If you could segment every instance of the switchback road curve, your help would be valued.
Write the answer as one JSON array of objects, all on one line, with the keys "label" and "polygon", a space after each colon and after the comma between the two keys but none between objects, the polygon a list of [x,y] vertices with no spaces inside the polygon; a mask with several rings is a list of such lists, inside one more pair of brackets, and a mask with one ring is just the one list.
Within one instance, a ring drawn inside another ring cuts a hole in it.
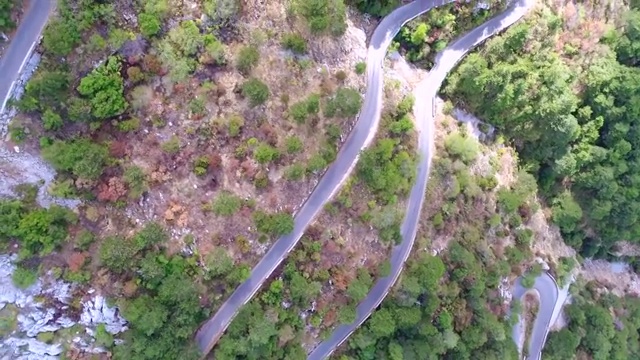
[{"label": "switchback road curve", "polygon": [[22,70],[38,41],[50,14],[54,6],[54,0],[31,0],[28,10],[21,20],[17,31],[8,48],[0,60],[0,115],[4,112],[6,104],[12,93],[15,82],[18,78]]},{"label": "switchback road curve", "polygon": [[294,220],[294,230],[289,234],[278,239],[253,270],[248,280],[239,286],[220,308],[216,314],[201,326],[195,338],[201,352],[205,355],[211,350],[229,325],[241,307],[248,302],[298,242],[305,230],[324,206],[339,189],[354,168],[360,153],[373,139],[378,128],[382,106],[382,92],[384,84],[382,73],[382,67],[386,52],[394,37],[405,23],[434,7],[448,3],[453,0],[418,0],[397,9],[382,20],[372,35],[367,55],[367,89],[363,105],[357,122],[338,154],[336,159],[323,176],[312,193],[297,213]]},{"label": "switchback road curve", "polygon": [[[513,289],[513,299],[522,300],[527,292],[534,290],[538,292],[539,296],[539,303],[538,310],[531,335],[526,359],[531,360],[540,360],[542,351],[550,328],[557,317],[562,306],[560,299],[560,292],[557,284],[554,278],[545,272],[536,278],[532,289],[524,288],[521,283],[521,278],[518,278]],[[524,340],[525,333],[522,328],[525,326],[523,318],[520,318],[518,322],[512,329],[512,337],[519,349]]]},{"label": "switchback road curve", "polygon": [[[507,10],[464,35],[449,46],[436,57],[436,63],[428,75],[416,88],[414,92],[415,99],[414,114],[416,121],[419,125],[419,147],[420,161],[418,167],[418,177],[411,191],[404,220],[401,229],[403,241],[393,248],[391,259],[391,273],[386,277],[379,279],[365,299],[358,306],[356,312],[356,319],[353,323],[339,326],[328,339],[313,350],[308,359],[317,360],[326,358],[356,330],[371,314],[380,304],[386,296],[401,273],[404,264],[410,253],[414,243],[430,169],[434,146],[434,102],[437,92],[447,75],[466,54],[476,46],[488,38],[507,28],[522,18],[535,4],[535,0],[520,0],[510,6]],[[548,327],[537,326],[534,330],[540,334],[546,333]]]}]

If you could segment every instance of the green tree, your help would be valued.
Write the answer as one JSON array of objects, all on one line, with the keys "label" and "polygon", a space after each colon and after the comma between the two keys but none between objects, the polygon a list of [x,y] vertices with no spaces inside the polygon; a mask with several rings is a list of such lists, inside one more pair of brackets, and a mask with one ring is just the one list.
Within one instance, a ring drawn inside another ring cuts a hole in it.
[{"label": "green tree", "polygon": [[24,215],[20,220],[16,233],[20,240],[22,245],[32,254],[40,254],[45,255],[50,253],[55,249],[60,246],[67,236],[67,226],[76,222],[77,218],[74,213],[65,208],[54,205],[47,209],[36,209]]},{"label": "green tree", "polygon": [[155,14],[143,12],[138,16],[140,30],[142,34],[148,37],[154,36],[160,31],[161,27],[161,22],[159,18]]},{"label": "green tree", "polygon": [[78,88],[79,93],[84,96],[89,98],[92,106],[92,113],[96,118],[103,119],[109,118],[121,114],[126,110],[127,104],[123,94],[124,88],[123,80],[120,74],[121,67],[119,58],[111,56],[107,59],[106,63],[100,66],[82,79]]},{"label": "green tree", "polygon": [[254,107],[265,103],[268,98],[270,94],[268,86],[257,78],[251,78],[242,85],[242,94],[249,99],[250,106]]},{"label": "green tree", "polygon": [[99,256],[101,263],[115,273],[122,273],[132,268],[136,254],[142,249],[137,246],[136,242],[131,239],[126,239],[119,237],[111,236],[113,237],[108,237],[103,241],[99,252]]},{"label": "green tree", "polygon": [[288,33],[283,35],[281,43],[284,48],[290,50],[296,54],[305,54],[307,51],[307,46],[306,41],[300,34],[296,33]]},{"label": "green tree", "polygon": [[46,28],[43,35],[43,46],[46,51],[61,57],[69,55],[74,48],[78,45],[81,39],[80,36],[81,33],[73,20],[60,19],[51,21]]},{"label": "green tree", "polygon": [[51,163],[57,170],[68,171],[79,177],[89,179],[97,179],[102,173],[108,157],[107,150],[104,146],[83,138],[83,139],[67,141],[56,141],[49,146],[43,149],[41,153],[44,159]]},{"label": "green tree", "polygon": [[479,151],[479,147],[477,142],[475,139],[465,136],[458,132],[456,132],[447,136],[445,140],[445,147],[448,153],[454,157],[458,157],[467,164],[470,164],[477,156]]},{"label": "green tree", "polygon": [[573,198],[570,192],[566,191],[553,201],[552,214],[553,221],[558,225],[563,232],[571,232],[576,228],[582,218],[583,214],[582,210],[578,203]]},{"label": "green tree", "polygon": [[318,34],[329,33],[335,36],[341,36],[346,30],[346,8],[343,0],[296,0],[295,7],[296,12],[306,19],[308,25],[311,32]]},{"label": "green tree", "polygon": [[344,118],[356,116],[360,110],[362,103],[362,101],[360,93],[354,89],[350,88],[339,88],[334,96],[327,102],[324,114],[329,117],[333,117],[335,116]]},{"label": "green tree", "polygon": [[261,164],[267,164],[275,160],[277,160],[280,155],[277,149],[265,143],[260,143],[254,150],[253,154],[256,161]]},{"label": "green tree", "polygon": [[43,125],[46,130],[57,130],[61,128],[63,124],[63,121],[61,117],[50,109],[48,109],[43,113],[42,118]]},{"label": "green tree", "polygon": [[179,26],[173,28],[168,32],[167,37],[170,42],[173,46],[176,49],[184,56],[192,56],[196,54],[205,41],[199,30],[195,22],[191,20],[181,22]]}]

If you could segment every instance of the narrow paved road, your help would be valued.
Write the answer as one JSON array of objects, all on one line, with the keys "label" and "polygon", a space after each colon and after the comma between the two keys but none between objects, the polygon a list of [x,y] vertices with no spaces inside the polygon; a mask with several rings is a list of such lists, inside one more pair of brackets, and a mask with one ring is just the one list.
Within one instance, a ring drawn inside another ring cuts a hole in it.
[{"label": "narrow paved road", "polygon": [[383,86],[382,67],[386,52],[395,35],[406,22],[436,6],[441,5],[452,0],[423,1],[419,0],[399,8],[383,19],[372,35],[367,55],[367,90],[362,108],[357,123],[339,152],[336,161],[331,165],[307,200],[295,216],[293,232],[277,240],[253,270],[248,280],[239,286],[213,317],[203,324],[196,334],[196,341],[202,353],[207,354],[214,346],[242,306],[247,303],[297,243],[308,226],[345,181],[353,169],[360,153],[373,139],[378,128],[382,105],[382,94]]},{"label": "narrow paved road", "polygon": [[9,47],[0,60],[0,115],[4,112],[6,104],[11,94],[13,87],[38,40],[45,26],[49,16],[54,6],[54,0],[31,0],[29,8],[20,23],[15,36],[11,41]]},{"label": "narrow paved road", "polygon": [[[557,317],[566,297],[561,297],[559,288],[555,280],[552,276],[545,272],[535,279],[534,286],[530,289],[523,287],[519,277],[514,286],[512,298],[522,300],[526,292],[534,290],[538,292],[539,296],[539,304],[538,311],[530,338],[527,359],[532,360],[540,360],[543,348],[550,328]],[[512,330],[512,337],[521,352],[521,344],[523,344],[525,333],[524,328],[525,326],[523,317],[518,321]]]},{"label": "narrow paved road", "polygon": [[488,38],[507,28],[522,18],[531,7],[535,4],[535,0],[520,0],[502,13],[469,32],[450,45],[437,56],[435,65],[424,80],[416,87],[414,94],[416,101],[414,108],[414,115],[421,128],[419,132],[419,149],[420,159],[417,179],[411,191],[405,216],[401,229],[403,241],[393,249],[391,259],[391,272],[389,276],[379,279],[365,299],[357,306],[357,318],[353,323],[339,326],[328,339],[320,344],[309,356],[309,360],[317,360],[326,358],[356,330],[371,314],[380,304],[386,296],[401,273],[404,264],[410,253],[414,243],[430,169],[434,145],[434,102],[437,92],[447,75],[466,54],[476,46]]}]

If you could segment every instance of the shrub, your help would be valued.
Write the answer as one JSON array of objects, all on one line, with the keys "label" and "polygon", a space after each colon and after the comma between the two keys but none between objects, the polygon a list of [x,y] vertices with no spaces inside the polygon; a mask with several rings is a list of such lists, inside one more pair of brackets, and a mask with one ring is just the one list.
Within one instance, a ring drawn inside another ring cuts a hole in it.
[{"label": "shrub", "polygon": [[255,211],[253,214],[253,219],[256,227],[260,232],[276,236],[281,236],[292,232],[294,228],[294,220],[292,215],[287,213],[283,213],[269,214],[262,211]]},{"label": "shrub", "polygon": [[74,21],[63,20],[61,19],[51,21],[45,30],[43,36],[43,46],[46,51],[52,53],[57,56],[68,56],[71,52],[81,40],[80,35],[81,34]]},{"label": "shrub", "polygon": [[277,149],[265,143],[260,143],[254,150],[253,154],[256,161],[261,164],[266,164],[271,162],[277,159],[280,155]]},{"label": "shrub", "polygon": [[64,198],[73,198],[77,197],[77,193],[72,179],[68,179],[63,181],[54,181],[47,190],[53,196]]},{"label": "shrub", "polygon": [[301,124],[305,123],[306,120],[308,116],[307,105],[305,101],[301,101],[292,105],[289,110],[289,114],[297,123]]},{"label": "shrub", "polygon": [[364,62],[360,62],[355,65],[355,70],[356,74],[361,75],[365,73],[366,69],[366,63]]},{"label": "shrub", "polygon": [[145,75],[140,68],[140,67],[136,66],[132,66],[128,68],[127,69],[127,76],[128,80],[135,84],[140,82],[144,80],[145,79]]},{"label": "shrub", "polygon": [[95,235],[91,232],[87,230],[82,230],[76,235],[75,242],[75,248],[86,251],[87,250],[88,250],[91,245],[95,240]]},{"label": "shrub", "polygon": [[249,74],[254,67],[258,64],[260,58],[260,54],[257,48],[254,46],[249,45],[241,48],[238,54],[236,61],[236,66],[240,72],[245,74]]},{"label": "shrub", "polygon": [[213,202],[211,206],[211,210],[217,215],[222,216],[230,216],[236,213],[241,208],[242,200],[238,197],[228,192],[221,192],[216,198]]},{"label": "shrub", "polygon": [[303,178],[305,174],[305,170],[306,170],[304,166],[298,163],[297,163],[288,167],[285,172],[285,177],[290,180],[296,181],[299,180]]},{"label": "shrub", "polygon": [[307,171],[311,172],[312,173],[316,173],[322,170],[328,165],[327,162],[322,155],[323,154],[316,154],[309,159],[307,166]]},{"label": "shrub", "polygon": [[83,139],[67,141],[56,141],[48,147],[42,149],[42,154],[43,158],[52,164],[57,170],[68,171],[81,178],[94,179],[98,178],[102,173],[108,157],[107,150],[103,145],[95,143],[88,139]]},{"label": "shrub", "polygon": [[15,286],[22,289],[25,289],[36,283],[38,275],[36,270],[28,269],[21,266],[17,266],[12,275],[12,281]]},{"label": "shrub", "polygon": [[50,109],[48,109],[43,113],[42,118],[43,125],[46,130],[56,130],[60,129],[63,125],[63,121],[61,117]]},{"label": "shrub", "polygon": [[161,225],[155,222],[149,222],[137,233],[136,233],[132,239],[137,249],[141,250],[149,247],[156,244],[160,244],[164,243],[169,240],[169,236]]},{"label": "shrub", "polygon": [[135,243],[129,239],[125,239],[118,237],[107,237],[103,242],[99,252],[99,257],[102,264],[114,272],[120,274],[132,268],[135,256],[141,249],[137,247]]},{"label": "shrub", "polygon": [[102,323],[97,326],[95,334],[95,338],[96,340],[95,344],[100,347],[111,348],[114,342],[114,338],[113,335],[108,332],[107,332],[105,324]]},{"label": "shrub", "polygon": [[19,220],[17,231],[17,235],[25,249],[32,254],[40,253],[42,256],[50,253],[62,243],[67,238],[67,226],[77,221],[75,214],[67,209],[54,205],[47,209],[37,209],[28,213]]},{"label": "shrub", "polygon": [[478,143],[475,139],[465,136],[458,132],[446,136],[445,141],[445,148],[450,155],[457,158],[461,159],[464,163],[468,164],[472,162],[476,158],[479,151]]},{"label": "shrub", "polygon": [[328,117],[335,117],[335,116],[343,118],[350,117],[357,115],[361,107],[362,100],[359,92],[351,88],[339,88],[336,93],[327,103],[324,114]]},{"label": "shrub", "polygon": [[294,154],[300,152],[303,148],[303,144],[299,137],[295,136],[291,136],[286,138],[285,142],[286,150],[289,154]]},{"label": "shrub", "polygon": [[311,32],[318,34],[329,32],[332,36],[341,36],[346,30],[346,8],[343,0],[297,0],[295,3],[295,9],[302,17],[306,19]]},{"label": "shrub", "polygon": [[124,132],[132,132],[137,131],[140,127],[140,121],[139,119],[134,117],[127,120],[124,120],[117,123],[117,127],[119,131]]},{"label": "shrub", "polygon": [[159,32],[161,28],[161,24],[160,20],[156,15],[146,12],[142,12],[138,17],[138,21],[141,33],[148,37],[155,35]]},{"label": "shrub", "polygon": [[244,125],[244,119],[239,115],[235,114],[230,117],[228,124],[228,135],[231,137],[235,137],[239,135],[241,130]]},{"label": "shrub", "polygon": [[197,158],[196,159],[193,164],[193,170],[196,175],[201,176],[205,175],[209,166],[209,158],[206,156],[201,156]]},{"label": "shrub", "polygon": [[292,51],[297,54],[305,54],[307,51],[307,47],[306,40],[300,35],[296,33],[288,33],[283,36],[281,44],[284,48]]},{"label": "shrub", "polygon": [[146,189],[146,179],[145,175],[143,171],[140,167],[136,166],[131,166],[126,168],[123,175],[123,178],[129,189],[129,198],[135,199],[141,196]]},{"label": "shrub", "polygon": [[261,171],[255,176],[254,181],[254,186],[258,189],[263,189],[268,187],[269,183],[269,179],[266,173]]},{"label": "shrub", "polygon": [[260,105],[266,102],[270,94],[269,89],[267,85],[261,81],[255,78],[251,78],[242,85],[242,94],[249,99],[249,104],[253,107]]},{"label": "shrub", "polygon": [[177,154],[180,150],[181,145],[180,140],[177,136],[173,135],[170,139],[163,143],[162,143],[161,147],[163,151],[169,154]]}]

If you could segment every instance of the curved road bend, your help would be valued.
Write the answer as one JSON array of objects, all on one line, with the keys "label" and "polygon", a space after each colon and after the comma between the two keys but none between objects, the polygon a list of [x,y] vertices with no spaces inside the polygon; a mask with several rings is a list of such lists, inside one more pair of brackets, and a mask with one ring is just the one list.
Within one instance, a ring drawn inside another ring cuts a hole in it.
[{"label": "curved road bend", "polygon": [[[513,289],[513,298],[521,300],[528,291],[535,290],[539,293],[539,303],[538,312],[534,324],[529,343],[527,360],[540,360],[542,351],[549,331],[563,304],[559,300],[559,289],[555,279],[546,272],[536,278],[532,289],[524,288],[521,284],[521,278],[517,279]],[[512,330],[512,338],[520,350],[524,340],[524,319],[520,317],[518,321],[514,326]]]},{"label": "curved road bend", "polygon": [[12,40],[8,48],[0,60],[0,115],[4,112],[6,104],[11,94],[15,82],[18,78],[33,49],[37,43],[55,3],[53,0],[31,0],[29,7],[25,15],[21,20],[15,36]]},{"label": "curved road bend", "polygon": [[204,357],[214,346],[242,306],[248,302],[297,243],[304,231],[329,200],[338,190],[353,169],[360,153],[373,139],[377,130],[382,106],[382,92],[383,86],[382,67],[386,52],[395,35],[405,23],[434,7],[452,0],[432,0],[426,1],[418,0],[397,9],[382,20],[372,35],[367,55],[367,90],[358,120],[339,152],[336,159],[322,177],[314,190],[297,213],[294,220],[294,230],[289,234],[278,239],[253,270],[248,280],[241,284],[219,309],[217,313],[203,324],[196,334],[195,339]]},{"label": "curved road bend", "polygon": [[357,317],[353,323],[339,326],[332,334],[330,338],[315,348],[309,356],[308,360],[317,360],[326,358],[352,334],[370,315],[380,304],[388,293],[400,274],[404,264],[413,246],[431,164],[434,134],[434,116],[433,112],[434,100],[438,90],[447,75],[464,56],[473,48],[488,38],[509,27],[523,17],[530,8],[535,4],[535,0],[520,0],[502,13],[469,32],[457,40],[436,57],[436,64],[425,79],[416,88],[414,92],[415,99],[419,99],[414,106],[414,115],[417,121],[423,128],[419,130],[419,144],[420,162],[418,166],[418,177],[411,191],[404,221],[401,228],[403,241],[393,249],[391,259],[391,274],[378,280],[368,295],[357,307]]}]

